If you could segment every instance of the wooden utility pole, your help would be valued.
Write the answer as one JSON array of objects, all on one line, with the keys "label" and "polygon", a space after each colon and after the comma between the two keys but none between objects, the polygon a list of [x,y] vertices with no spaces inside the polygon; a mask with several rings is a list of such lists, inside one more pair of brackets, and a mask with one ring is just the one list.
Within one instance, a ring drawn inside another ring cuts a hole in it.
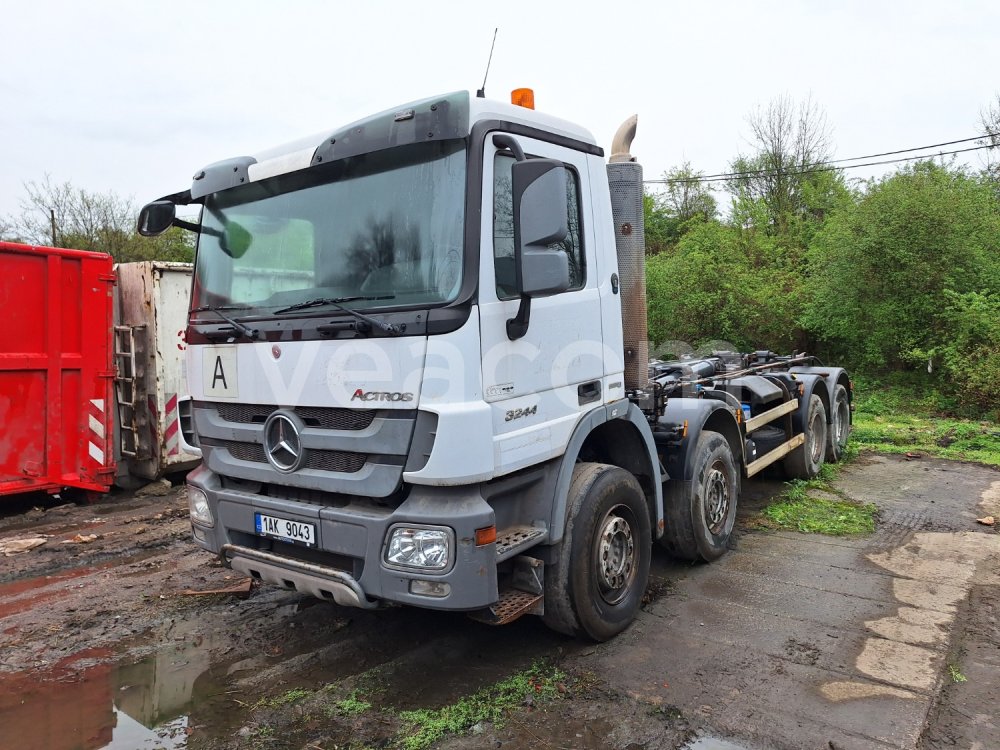
[{"label": "wooden utility pole", "polygon": [[56,221],[55,216],[54,209],[50,209],[51,238],[51,243],[54,248],[57,244],[56,239]]}]

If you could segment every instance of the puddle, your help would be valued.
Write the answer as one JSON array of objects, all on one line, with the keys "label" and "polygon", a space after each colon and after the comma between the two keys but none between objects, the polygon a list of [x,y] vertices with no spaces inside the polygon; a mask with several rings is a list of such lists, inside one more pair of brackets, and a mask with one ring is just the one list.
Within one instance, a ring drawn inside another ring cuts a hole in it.
[{"label": "puddle", "polygon": [[[0,584],[0,598],[6,599],[29,591],[33,591],[44,588],[56,583],[84,576],[99,570],[102,566],[87,566],[66,570],[61,572],[19,580],[4,584]],[[103,567],[110,567],[109,563]]]},{"label": "puddle", "polygon": [[[248,636],[198,619],[174,621],[169,627],[119,644],[116,648],[91,649],[73,654],[42,668],[15,673],[0,673],[0,747],[5,747],[3,738],[18,737],[17,750],[184,750],[191,741],[200,746],[232,736],[246,719],[244,707],[258,699],[263,691],[250,677],[316,649],[316,639],[298,629],[282,641],[267,635],[269,647],[249,653],[234,644],[247,641]],[[270,615],[282,622],[309,608],[311,602],[277,606]],[[122,660],[120,655],[126,647],[133,654],[150,653],[146,658]],[[314,616],[320,621],[327,619],[321,610]],[[48,580],[74,577],[68,574]]]},{"label": "puddle", "polygon": [[0,619],[29,610],[41,604],[67,596],[67,591],[56,591],[40,592],[32,595],[20,598],[12,602],[6,602],[0,605]]},{"label": "puddle", "polygon": [[702,736],[687,744],[685,744],[681,750],[749,750],[746,746],[740,745],[721,739],[709,736]]},{"label": "puddle", "polygon": [[18,738],[18,750],[178,750],[187,746],[189,728],[199,721],[192,711],[211,715],[212,733],[231,730],[223,721],[232,700],[225,693],[225,669],[209,664],[208,651],[214,644],[210,637],[186,634],[176,629],[167,635],[168,643],[140,662],[111,663],[112,652],[105,649],[80,652],[44,669],[0,675],[0,722],[4,736]]},{"label": "puddle", "polygon": [[60,583],[117,567],[123,567],[135,564],[164,553],[162,549],[152,548],[129,554],[117,554],[111,558],[100,563],[71,568],[47,574],[0,583],[0,599],[9,599],[25,593],[39,590]]}]

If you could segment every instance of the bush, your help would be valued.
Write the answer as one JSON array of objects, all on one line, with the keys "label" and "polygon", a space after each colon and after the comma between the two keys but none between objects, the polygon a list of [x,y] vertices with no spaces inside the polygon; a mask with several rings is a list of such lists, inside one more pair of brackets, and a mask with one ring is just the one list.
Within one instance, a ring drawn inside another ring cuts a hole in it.
[{"label": "bush", "polygon": [[946,325],[946,334],[937,348],[927,354],[932,363],[935,355],[940,357],[944,377],[952,384],[954,395],[964,414],[985,414],[1000,419],[1000,292],[969,292],[961,295],[950,291],[945,294],[948,302],[942,317]]},{"label": "bush", "polygon": [[914,365],[914,352],[930,352],[946,344],[952,335],[953,318],[948,318],[949,290],[961,293],[997,289],[1000,273],[1000,208],[989,185],[980,178],[925,162],[871,185],[856,207],[832,215],[809,249],[808,297],[801,320],[836,358],[871,372],[898,369]]},{"label": "bush", "polygon": [[693,345],[709,340],[724,340],[741,349],[762,348],[786,350],[796,346],[799,330],[795,322],[801,303],[801,283],[795,270],[784,266],[784,253],[779,250],[773,238],[713,221],[692,227],[679,241],[674,251],[647,258],[647,286],[650,338],[656,343],[671,340],[685,341]]}]

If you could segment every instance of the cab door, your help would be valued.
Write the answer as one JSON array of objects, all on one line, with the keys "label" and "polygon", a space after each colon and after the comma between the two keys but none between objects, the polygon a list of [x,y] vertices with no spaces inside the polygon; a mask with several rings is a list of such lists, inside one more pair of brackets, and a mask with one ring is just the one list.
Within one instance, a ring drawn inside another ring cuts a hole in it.
[{"label": "cab door", "polygon": [[512,471],[562,454],[569,437],[582,414],[601,405],[604,370],[602,320],[594,237],[587,209],[591,204],[586,156],[580,152],[535,139],[516,136],[527,157],[555,158],[566,165],[569,235],[559,246],[569,255],[570,287],[563,293],[531,299],[529,330],[521,339],[508,339],[506,322],[516,316],[520,302],[515,287],[514,242],[510,168],[516,159],[508,149],[495,147],[489,134],[484,149],[482,231],[479,294],[484,398],[492,407],[495,460],[499,474]]}]

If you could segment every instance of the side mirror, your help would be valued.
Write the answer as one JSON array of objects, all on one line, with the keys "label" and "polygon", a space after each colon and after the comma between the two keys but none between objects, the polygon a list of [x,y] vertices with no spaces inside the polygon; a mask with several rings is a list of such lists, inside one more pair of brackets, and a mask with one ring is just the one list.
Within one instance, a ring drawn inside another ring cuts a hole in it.
[{"label": "side mirror", "polygon": [[516,278],[517,290],[523,296],[531,297],[552,295],[567,290],[570,282],[568,257],[564,251],[548,249],[551,244],[564,240],[568,233],[568,211],[565,167],[561,162],[551,159],[531,159],[514,163],[511,167]]},{"label": "side mirror", "polygon": [[550,249],[550,245],[564,240],[568,233],[568,210],[565,166],[560,161],[551,159],[528,159],[518,161],[511,166],[516,287],[521,299],[516,316],[506,322],[508,339],[515,340],[525,335],[529,325],[531,298],[557,294],[570,287],[568,254],[561,250]]},{"label": "side mirror", "polygon": [[163,233],[172,226],[176,217],[176,206],[172,201],[160,200],[145,205],[140,211],[137,224],[138,233],[143,236],[150,237],[157,236]]}]

